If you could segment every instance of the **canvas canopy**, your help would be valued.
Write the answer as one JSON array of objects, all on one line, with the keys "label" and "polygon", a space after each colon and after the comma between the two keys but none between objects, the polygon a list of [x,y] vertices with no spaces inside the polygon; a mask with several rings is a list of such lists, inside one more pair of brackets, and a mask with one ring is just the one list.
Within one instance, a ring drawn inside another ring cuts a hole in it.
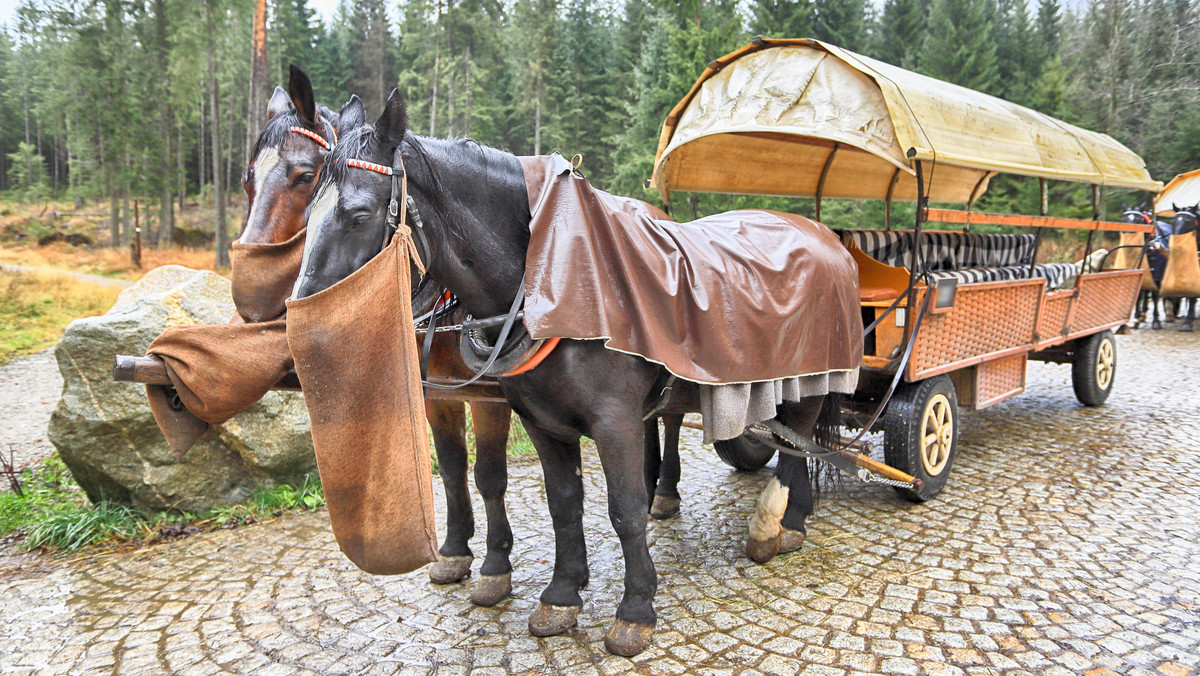
[{"label": "canvas canopy", "polygon": [[713,62],[666,119],[660,137],[652,183],[665,197],[677,190],[789,196],[916,200],[915,164],[922,161],[931,200],[970,203],[979,197],[997,172],[1157,192],[1162,184],[1150,178],[1140,157],[1109,136],[1079,128],[1024,107],[979,92],[924,76],[812,39],[761,39]]},{"label": "canvas canopy", "polygon": [[1177,176],[1169,182],[1158,196],[1155,202],[1155,213],[1164,216],[1173,216],[1175,212],[1175,206],[1186,207],[1200,204],[1200,168]]}]

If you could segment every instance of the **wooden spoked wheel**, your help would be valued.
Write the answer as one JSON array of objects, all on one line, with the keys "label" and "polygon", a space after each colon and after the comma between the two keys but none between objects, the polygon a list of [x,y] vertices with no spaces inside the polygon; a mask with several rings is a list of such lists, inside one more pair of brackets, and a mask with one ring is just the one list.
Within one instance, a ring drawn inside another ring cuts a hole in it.
[{"label": "wooden spoked wheel", "polygon": [[956,390],[949,376],[940,375],[926,380],[900,385],[888,406],[884,419],[884,450],[887,463],[921,480],[924,486],[919,490],[897,487],[897,492],[913,502],[924,502],[933,498],[942,490],[950,473],[956,452],[958,433],[958,410]]},{"label": "wooden spoked wheel", "polygon": [[1111,384],[1115,369],[1115,350],[1112,340],[1101,341],[1098,350],[1096,368],[1096,382],[1100,389],[1107,390]]},{"label": "wooden spoked wheel", "polygon": [[1089,406],[1097,406],[1103,404],[1111,392],[1114,384],[1117,365],[1117,354],[1115,336],[1108,330],[1079,339],[1075,345],[1072,366],[1072,382],[1075,395],[1082,404]]},{"label": "wooden spoked wheel", "polygon": [[942,472],[949,461],[954,438],[954,417],[951,411],[951,403],[945,394],[937,393],[926,404],[922,422],[920,455],[923,468],[928,475],[937,475]]}]

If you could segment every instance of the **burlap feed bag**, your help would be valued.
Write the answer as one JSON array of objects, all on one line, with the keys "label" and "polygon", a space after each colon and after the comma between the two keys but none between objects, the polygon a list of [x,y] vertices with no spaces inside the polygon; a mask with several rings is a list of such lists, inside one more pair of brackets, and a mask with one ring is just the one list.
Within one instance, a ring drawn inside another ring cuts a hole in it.
[{"label": "burlap feed bag", "polygon": [[[1133,269],[1141,252],[1145,236],[1141,233],[1120,233],[1120,246],[1113,255],[1113,265],[1115,269]],[[1153,291],[1157,289],[1148,263],[1147,256],[1142,256],[1141,269],[1144,271],[1140,289]]]},{"label": "burlap feed bag", "polygon": [[147,353],[162,357],[183,409],[173,408],[165,387],[147,385],[147,395],[152,412],[173,451],[181,455],[208,430],[208,424],[220,424],[257,402],[292,366],[285,325],[285,301],[298,274],[306,231],[302,230],[286,242],[275,244],[233,244],[232,295],[238,312],[227,325],[169,327],[148,346]]},{"label": "burlap feed bag", "polygon": [[1200,297],[1200,264],[1197,257],[1197,231],[1185,234],[1171,236],[1169,245],[1170,253],[1161,286],[1161,294],[1168,297]]},{"label": "burlap feed bag", "polygon": [[343,281],[313,296],[288,302],[287,336],[309,411],[316,457],[334,534],[343,552],[358,567],[372,574],[400,574],[437,560],[431,468],[419,368],[419,352],[411,325],[410,266],[403,235],[397,235],[386,249]]}]

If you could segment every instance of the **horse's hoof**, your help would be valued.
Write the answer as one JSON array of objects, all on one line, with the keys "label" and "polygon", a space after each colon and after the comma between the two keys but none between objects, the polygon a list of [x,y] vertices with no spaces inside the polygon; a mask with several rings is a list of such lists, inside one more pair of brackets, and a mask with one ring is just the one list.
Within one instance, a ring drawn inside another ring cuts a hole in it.
[{"label": "horse's hoof", "polygon": [[640,624],[618,619],[606,630],[605,639],[605,647],[609,652],[619,656],[630,657],[638,654],[647,648],[651,641],[654,628],[654,624]]},{"label": "horse's hoof", "polygon": [[753,538],[748,538],[746,546],[746,553],[749,558],[759,564],[765,564],[774,558],[780,551],[781,536],[777,535],[772,538],[761,540]]},{"label": "horse's hoof", "polygon": [[1181,325],[1178,330],[1182,332],[1193,332],[1193,324],[1189,322]]},{"label": "horse's hoof", "polygon": [[470,597],[472,603],[479,606],[490,607],[511,596],[512,589],[511,580],[511,572],[500,575],[481,575],[473,585]]},{"label": "horse's hoof", "polygon": [[457,582],[469,576],[473,557],[469,556],[451,556],[440,558],[429,567],[429,580],[435,584],[447,584]]},{"label": "horse's hoof", "polygon": [[657,520],[666,519],[674,516],[678,514],[680,510],[680,498],[655,494],[650,511],[650,515]]},{"label": "horse's hoof", "polygon": [[539,602],[539,605],[531,615],[528,622],[530,633],[536,636],[542,637],[556,635],[566,631],[576,625],[578,614],[580,610],[580,606],[555,606]]},{"label": "horse's hoof", "polygon": [[784,527],[781,531],[778,553],[782,554],[792,552],[800,549],[805,540],[806,534],[801,531],[791,529]]},{"label": "horse's hoof", "polygon": [[1160,320],[1156,319],[1151,323],[1151,328],[1154,330],[1158,330],[1162,328],[1162,324]]}]

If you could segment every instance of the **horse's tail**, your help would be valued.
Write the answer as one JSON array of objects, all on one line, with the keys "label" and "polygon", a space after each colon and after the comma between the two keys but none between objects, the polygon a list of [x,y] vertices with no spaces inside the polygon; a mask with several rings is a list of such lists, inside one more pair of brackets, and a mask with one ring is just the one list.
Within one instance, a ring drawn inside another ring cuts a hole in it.
[{"label": "horse's tail", "polygon": [[[842,412],[845,394],[831,392],[825,395],[813,432],[814,441],[823,448],[832,451],[839,449],[841,445]],[[840,483],[842,475],[840,471],[830,464],[817,459],[809,459],[809,473],[814,505],[819,501],[823,487],[836,487]]]}]

